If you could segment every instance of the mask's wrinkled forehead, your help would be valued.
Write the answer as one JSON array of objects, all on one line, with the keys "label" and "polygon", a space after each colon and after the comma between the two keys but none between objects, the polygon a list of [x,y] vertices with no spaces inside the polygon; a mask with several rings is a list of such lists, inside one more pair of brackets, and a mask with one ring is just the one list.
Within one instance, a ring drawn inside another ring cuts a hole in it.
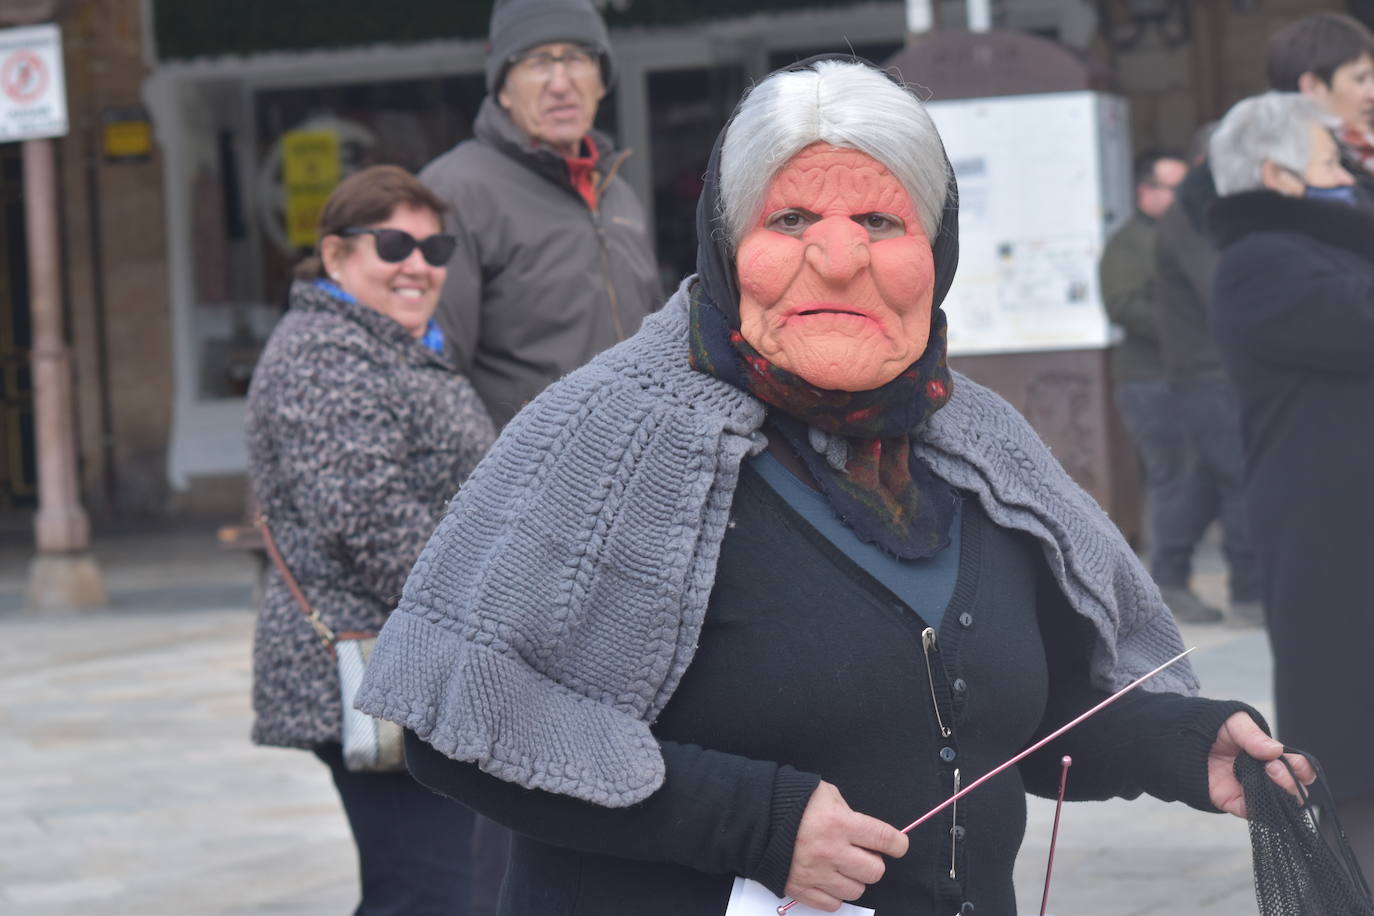
[{"label": "mask's wrinkled forehead", "polygon": [[857,150],[816,143],[804,149],[790,160],[774,176],[764,197],[764,205],[759,215],[759,223],[779,209],[797,207],[818,215],[843,208],[851,213],[878,212],[896,216],[908,226],[920,227],[918,216],[910,196],[884,165],[866,154]]}]

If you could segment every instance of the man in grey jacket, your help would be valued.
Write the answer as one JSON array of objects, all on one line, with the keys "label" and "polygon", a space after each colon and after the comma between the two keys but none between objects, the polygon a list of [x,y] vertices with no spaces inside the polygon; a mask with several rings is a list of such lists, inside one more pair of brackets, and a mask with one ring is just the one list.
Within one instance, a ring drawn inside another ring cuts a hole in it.
[{"label": "man in grey jacket", "polygon": [[[638,199],[617,172],[629,152],[616,150],[608,137],[591,129],[597,109],[614,77],[614,61],[605,24],[589,0],[496,0],[491,17],[486,75],[487,91],[474,124],[474,136],[432,161],[419,177],[450,205],[445,226],[458,240],[436,317],[457,354],[460,371],[470,379],[499,429],[550,383],[637,331],[643,318],[663,302],[648,226]],[[471,916],[494,914],[506,862],[510,834],[489,820],[477,819]]]},{"label": "man in grey jacket", "polygon": [[610,139],[590,127],[615,72],[606,26],[589,0],[497,0],[492,13],[486,79],[488,92],[474,124],[475,136],[432,161],[419,176],[451,205],[446,226],[459,240],[436,317],[458,353],[460,370],[471,380],[499,428],[548,384],[637,330],[643,317],[663,302],[647,221],[632,189],[616,175],[629,151],[616,151]]}]

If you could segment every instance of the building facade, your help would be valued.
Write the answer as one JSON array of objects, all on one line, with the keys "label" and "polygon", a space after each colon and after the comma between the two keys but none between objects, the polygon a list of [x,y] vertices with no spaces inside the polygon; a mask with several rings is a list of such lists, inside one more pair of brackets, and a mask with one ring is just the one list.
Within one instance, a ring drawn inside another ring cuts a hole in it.
[{"label": "building facade", "polygon": [[[340,173],[379,161],[415,168],[467,136],[482,94],[487,5],[396,1],[380,6],[367,0],[45,0],[14,0],[0,12],[0,25],[19,24],[45,4],[64,32],[71,131],[59,144],[65,287],[82,491],[93,515],[235,513],[244,496],[243,398],[257,353],[280,313],[290,268],[303,251],[302,231],[322,189],[299,177],[324,160]],[[908,19],[903,3],[816,0],[604,0],[620,71],[616,87],[602,107],[599,123],[634,152],[623,171],[651,212],[665,286],[693,268],[693,209],[711,142],[744,87],[780,64],[817,52],[850,50],[881,61],[904,46]],[[1104,71],[1109,88],[1129,98],[1135,146],[1183,147],[1195,126],[1263,86],[1262,48],[1274,28],[1317,9],[1361,10],[1340,0],[1178,0],[1143,5],[1124,0],[1006,0],[993,6],[993,26],[1032,32],[1065,45]],[[18,147],[0,147],[0,508],[32,500],[34,467],[24,365],[26,340],[24,252]],[[936,29],[962,28],[965,12],[961,0],[927,5]],[[323,152],[310,139],[333,136]]]}]

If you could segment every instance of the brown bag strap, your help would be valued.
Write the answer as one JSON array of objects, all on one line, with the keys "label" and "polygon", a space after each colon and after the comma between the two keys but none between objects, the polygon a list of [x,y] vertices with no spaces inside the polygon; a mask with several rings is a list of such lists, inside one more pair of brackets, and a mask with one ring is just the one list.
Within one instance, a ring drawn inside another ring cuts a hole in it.
[{"label": "brown bag strap", "polygon": [[336,636],[321,619],[317,610],[310,605],[298,583],[287,566],[273,538],[266,515],[260,512],[255,522],[263,535],[264,542],[270,557],[280,573],[293,597],[306,616],[309,623],[320,637],[327,650],[333,656]]}]

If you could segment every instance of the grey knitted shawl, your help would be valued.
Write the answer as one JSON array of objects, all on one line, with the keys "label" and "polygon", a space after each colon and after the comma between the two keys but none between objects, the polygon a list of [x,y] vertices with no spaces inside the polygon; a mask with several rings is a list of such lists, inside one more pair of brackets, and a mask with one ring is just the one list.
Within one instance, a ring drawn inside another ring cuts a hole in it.
[{"label": "grey knitted shawl", "polygon": [[[646,319],[640,332],[547,389],[510,423],[459,493],[410,575],[399,606],[380,633],[358,701],[358,708],[409,727],[442,753],[512,782],[616,808],[642,801],[662,784],[665,769],[651,726],[672,695],[696,650],[742,459],[763,448],[764,405],[736,388],[687,366],[687,288],[690,277],[662,310]],[[995,523],[1035,535],[1070,604],[1096,628],[1090,676],[1101,689],[1121,686],[1182,650],[1179,634],[1153,583],[1107,516],[1068,476],[1020,415],[999,397],[964,377],[956,377],[953,399],[930,420],[914,448],[939,477],[974,494]],[[1192,670],[1179,663],[1150,682],[1153,688],[1196,693]]]}]

